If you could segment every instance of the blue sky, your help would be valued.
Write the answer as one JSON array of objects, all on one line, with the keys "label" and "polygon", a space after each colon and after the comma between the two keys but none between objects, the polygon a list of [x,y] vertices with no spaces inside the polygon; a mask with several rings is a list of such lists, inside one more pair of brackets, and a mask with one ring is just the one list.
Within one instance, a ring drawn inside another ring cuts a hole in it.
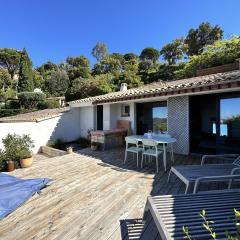
[{"label": "blue sky", "polygon": [[7,47],[20,49],[26,47],[32,59],[35,67],[48,60],[58,63],[66,59],[67,56],[71,56],[84,55],[90,59],[92,65],[95,60],[91,55],[91,51],[96,42],[101,41],[105,42],[108,46],[110,52],[119,52],[123,53],[130,52],[140,53],[142,49],[148,46],[154,47],[159,49],[165,44],[175,38],[180,37],[186,34],[189,28],[198,26],[201,22],[206,21],[222,26],[225,31],[225,36],[228,37],[232,34],[240,34],[239,19],[240,0],[234,0],[134,0],[24,0],[10,0],[6,1],[1,1],[0,28],[0,48]]}]

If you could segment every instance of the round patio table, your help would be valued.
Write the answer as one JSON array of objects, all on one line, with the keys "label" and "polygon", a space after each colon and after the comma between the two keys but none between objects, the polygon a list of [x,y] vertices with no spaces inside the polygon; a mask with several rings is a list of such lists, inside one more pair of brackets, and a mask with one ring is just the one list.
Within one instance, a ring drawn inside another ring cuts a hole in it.
[{"label": "round patio table", "polygon": [[162,144],[163,146],[163,158],[164,168],[166,172],[167,170],[167,164],[166,160],[167,162],[166,154],[167,156],[166,148],[167,144],[171,144],[176,142],[176,139],[171,137],[167,137],[153,136],[150,137],[142,135],[131,135],[133,136],[128,136],[130,137],[139,140],[137,141],[142,141],[144,139],[152,139],[158,143],[158,144]]}]

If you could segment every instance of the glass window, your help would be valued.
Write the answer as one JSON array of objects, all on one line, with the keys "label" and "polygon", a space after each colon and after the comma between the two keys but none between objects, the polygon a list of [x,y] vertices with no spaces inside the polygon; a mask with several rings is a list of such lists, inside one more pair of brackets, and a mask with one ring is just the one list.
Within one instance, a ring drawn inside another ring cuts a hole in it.
[{"label": "glass window", "polygon": [[239,138],[240,130],[239,126],[240,124],[240,98],[230,98],[226,99],[221,99],[220,102],[220,136],[227,137],[235,138],[235,137]]},{"label": "glass window", "polygon": [[153,122],[153,131],[156,132],[166,132],[167,130],[167,102],[163,102],[159,103],[153,104],[152,112]]}]

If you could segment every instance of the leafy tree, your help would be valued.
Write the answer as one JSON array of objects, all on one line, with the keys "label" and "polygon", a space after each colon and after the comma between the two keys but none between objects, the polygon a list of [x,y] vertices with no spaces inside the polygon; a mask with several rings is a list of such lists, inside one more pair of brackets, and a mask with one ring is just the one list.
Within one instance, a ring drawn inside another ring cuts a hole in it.
[{"label": "leafy tree", "polygon": [[7,69],[10,75],[13,80],[15,74],[18,72],[20,63],[21,55],[22,54],[18,51],[14,49],[5,48],[1,48],[3,49],[0,49],[0,66]]},{"label": "leafy tree", "polygon": [[121,75],[117,78],[115,78],[116,90],[119,90],[119,88],[122,82],[123,83],[127,83],[128,87],[131,88],[139,87],[139,86],[143,85],[143,82],[141,81],[141,77],[134,72],[133,71],[129,71],[127,70],[120,74]]},{"label": "leafy tree", "polygon": [[117,58],[113,56],[107,56],[102,60],[94,65],[92,72],[93,75],[96,75],[110,73],[119,73],[121,71],[122,67],[121,61]]},{"label": "leafy tree", "polygon": [[28,91],[33,91],[34,86],[33,83],[33,78],[32,63],[25,48],[24,48],[21,54],[20,66],[19,73],[18,90],[19,92]]},{"label": "leafy tree", "polygon": [[50,77],[46,79],[45,83],[45,87],[44,90],[52,96],[63,96],[65,93],[69,85],[69,79],[67,73],[63,70],[58,70],[60,69],[52,71]]},{"label": "leafy tree", "polygon": [[107,57],[108,53],[108,50],[106,44],[101,42],[98,42],[94,48],[92,50],[92,55],[96,58],[98,62],[102,60],[106,57]]},{"label": "leafy tree", "polygon": [[80,56],[76,57],[68,57],[66,60],[67,64],[66,67],[68,76],[70,80],[71,81],[75,79],[80,77],[81,78],[89,78],[90,76],[90,64],[88,59],[84,56]]},{"label": "leafy tree", "polygon": [[67,101],[71,101],[74,100],[88,97],[93,96],[104,94],[106,92],[102,91],[105,90],[99,86],[99,82],[98,81],[83,79],[80,78],[73,80],[72,84],[68,89],[65,95]]},{"label": "leafy tree", "polygon": [[170,65],[176,64],[177,61],[182,59],[184,55],[184,44],[182,39],[177,39],[170,43],[169,43],[162,47],[160,53],[163,57],[164,60],[168,62],[169,66]]},{"label": "leafy tree", "polygon": [[143,49],[140,55],[140,59],[143,61],[147,60],[151,60],[154,63],[156,63],[158,60],[160,56],[160,52],[157,49],[148,47],[148,48]]},{"label": "leafy tree", "polygon": [[211,24],[207,22],[202,22],[197,29],[190,29],[187,36],[185,40],[185,42],[188,46],[188,50],[187,52],[189,56],[198,55],[202,53],[204,49],[205,46],[208,45],[212,44],[216,41],[222,39],[223,35],[223,30],[218,25],[214,26],[211,26]]},{"label": "leafy tree", "polygon": [[116,85],[115,87],[114,82],[115,76],[112,74],[108,73],[106,74],[96,75],[93,80],[98,87],[100,92],[103,94],[105,93],[109,93],[115,91],[116,89]]},{"label": "leafy tree", "polygon": [[139,59],[138,55],[137,55],[133,53],[128,53],[124,55],[123,54],[124,64],[130,64],[134,65],[138,64],[139,60]]},{"label": "leafy tree", "polygon": [[0,89],[4,90],[3,91],[8,87],[11,85],[11,76],[6,69],[0,68]]},{"label": "leafy tree", "polygon": [[152,82],[161,80],[164,81],[170,81],[175,79],[175,72],[184,68],[185,64],[186,63],[182,63],[173,65],[164,64],[160,64],[157,71],[156,72],[152,72],[148,74],[148,82]]},{"label": "leafy tree", "polygon": [[13,89],[9,88],[5,89],[7,90],[0,90],[0,101],[5,101],[6,104],[6,101],[10,98],[14,98],[16,97],[16,93]]},{"label": "leafy tree", "polygon": [[34,70],[33,71],[33,82],[34,88],[42,88],[44,83],[44,80],[43,76],[38,72],[40,71]]},{"label": "leafy tree", "polygon": [[45,63],[41,65],[42,66],[36,68],[37,71],[43,76],[48,73],[50,72],[58,69],[58,66],[50,61],[49,61]]},{"label": "leafy tree", "polygon": [[192,77],[196,75],[196,70],[201,69],[213,67],[225,64],[232,63],[237,59],[240,58],[240,38],[236,36],[234,36],[230,39],[226,40],[222,40],[216,41],[213,45],[209,45],[205,47],[203,53],[199,55],[191,56],[189,61],[185,64],[184,68],[175,72],[175,78],[179,79],[184,78]]},{"label": "leafy tree", "polygon": [[152,78],[153,74],[157,72],[158,70],[159,64],[155,63],[155,64],[151,61],[153,60],[144,60],[146,61],[141,61],[138,66],[138,73],[141,77],[141,81],[145,84],[150,83],[154,81]]}]

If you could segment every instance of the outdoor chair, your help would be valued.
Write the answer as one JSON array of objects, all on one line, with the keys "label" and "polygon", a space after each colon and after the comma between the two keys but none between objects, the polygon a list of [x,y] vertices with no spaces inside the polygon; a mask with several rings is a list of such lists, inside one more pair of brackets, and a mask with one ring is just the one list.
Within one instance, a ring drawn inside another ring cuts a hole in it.
[{"label": "outdoor chair", "polygon": [[145,157],[146,159],[146,156],[155,157],[156,161],[156,169],[158,174],[158,165],[159,155],[160,155],[164,152],[158,149],[158,145],[157,142],[152,139],[144,139],[142,140],[143,146],[143,151],[141,165],[141,169],[143,165],[143,161]]},{"label": "outdoor chair", "polygon": [[[166,147],[166,150],[170,155],[171,160],[174,164],[174,156],[173,147],[173,143],[168,143]],[[155,134],[154,132],[153,136],[160,137],[171,138],[171,135],[167,134]],[[158,149],[163,151],[163,146],[164,145],[160,144],[158,145]]]},{"label": "outdoor chair", "polygon": [[[173,174],[179,178],[180,180],[186,184],[185,194],[186,194],[192,189],[193,185],[201,179],[201,180],[215,178],[220,178],[215,180],[216,181],[223,181],[222,177],[226,175],[232,175],[237,174],[240,170],[240,156],[235,154],[224,154],[222,155],[204,155],[202,158],[201,165],[184,165],[171,167],[168,178],[168,181],[170,181],[170,178],[172,174]],[[214,163],[208,163],[206,162],[210,160],[212,160],[212,162],[218,161],[220,160],[224,162],[229,162],[227,163],[222,163],[218,164]]]},{"label": "outdoor chair", "polygon": [[139,160],[139,154],[142,154],[143,150],[142,144],[141,146],[138,141],[139,140],[129,137],[125,137],[126,145],[125,154],[124,163],[126,162],[128,153],[129,152],[133,153],[133,157],[134,157],[136,153],[137,157],[137,168],[139,164],[139,162],[138,164]]},{"label": "outdoor chair", "polygon": [[[190,239],[212,239],[208,230],[203,225],[204,221],[200,214],[201,214],[204,209],[206,215],[205,216],[208,221],[214,221],[209,223],[218,239],[227,239],[226,232],[236,237],[237,231],[237,226],[235,220],[235,216],[234,209],[240,210],[240,190],[238,189],[204,192],[198,192],[200,182],[205,181],[207,179],[202,179],[197,182],[194,187],[195,191],[195,194],[165,195],[148,197],[145,207],[143,219],[145,223],[140,239],[146,239],[150,240],[154,239],[171,240],[178,240],[186,238]],[[240,179],[240,175],[229,175],[222,177],[225,180],[231,181]],[[187,228],[190,236],[189,238],[183,232],[183,227]],[[217,179],[213,177],[208,179],[206,181],[214,181]]]}]

